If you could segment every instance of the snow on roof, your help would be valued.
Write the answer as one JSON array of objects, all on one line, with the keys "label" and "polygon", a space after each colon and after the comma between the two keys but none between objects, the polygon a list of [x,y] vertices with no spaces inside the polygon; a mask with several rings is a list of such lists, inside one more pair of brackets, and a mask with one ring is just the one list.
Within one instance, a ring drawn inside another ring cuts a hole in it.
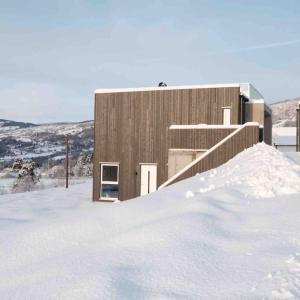
[{"label": "snow on roof", "polygon": [[96,89],[94,93],[96,94],[111,93],[135,92],[149,91],[166,90],[178,90],[193,89],[216,88],[220,88],[239,87],[242,95],[246,96],[251,102],[260,103],[265,103],[267,108],[267,110],[271,112],[271,109],[268,104],[266,104],[264,98],[254,86],[250,83],[227,83],[223,84],[214,84],[192,85],[175,86],[155,87],[145,87],[127,88],[105,89]]},{"label": "snow on roof", "polygon": [[150,91],[161,90],[177,90],[192,89],[213,88],[218,88],[235,87],[239,87],[241,86],[237,83],[232,83],[228,84],[213,84],[193,85],[176,86],[156,87],[145,87],[127,88],[107,89],[99,89],[95,90],[94,94],[105,93],[111,93],[132,92]]}]

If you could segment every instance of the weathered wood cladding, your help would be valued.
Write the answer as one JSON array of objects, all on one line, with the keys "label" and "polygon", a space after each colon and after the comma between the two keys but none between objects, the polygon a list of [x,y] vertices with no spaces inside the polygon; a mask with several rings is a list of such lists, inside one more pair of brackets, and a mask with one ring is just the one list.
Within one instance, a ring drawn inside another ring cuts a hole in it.
[{"label": "weathered wood cladding", "polygon": [[235,130],[230,128],[214,129],[204,129],[170,129],[169,138],[169,148],[184,149],[209,149],[215,145]]},{"label": "weathered wood cladding", "polygon": [[245,118],[246,122],[258,122],[260,126],[264,126],[264,113],[265,107],[264,103],[253,103],[249,102],[245,104],[245,109],[246,107],[245,113],[246,117]]},{"label": "weathered wood cladding", "polygon": [[264,142],[270,145],[272,144],[272,116],[270,112],[268,110],[266,105],[262,102],[263,103],[246,103],[246,122],[258,122],[261,127],[263,127],[263,138]]},{"label": "weathered wood cladding", "polygon": [[184,173],[173,181],[172,180],[172,184],[174,183],[192,176],[197,173],[201,173],[217,167],[223,164],[240,152],[247,148],[248,148],[259,142],[259,126],[247,126],[238,132],[220,146],[213,151]]},{"label": "weathered wood cladding", "polygon": [[120,162],[120,178],[119,187],[121,200],[132,198],[139,195],[140,185],[140,176],[139,163],[158,163],[158,186],[167,180],[168,174],[167,164],[168,156],[169,126],[173,124],[197,124],[201,123],[214,124],[223,124],[223,114],[222,107],[227,106],[232,107],[231,124],[238,124],[240,117],[240,89],[236,87],[225,87],[223,88],[207,88],[145,91],[112,93],[101,93],[95,94],[95,135],[93,200],[99,200],[100,178],[99,162]]}]

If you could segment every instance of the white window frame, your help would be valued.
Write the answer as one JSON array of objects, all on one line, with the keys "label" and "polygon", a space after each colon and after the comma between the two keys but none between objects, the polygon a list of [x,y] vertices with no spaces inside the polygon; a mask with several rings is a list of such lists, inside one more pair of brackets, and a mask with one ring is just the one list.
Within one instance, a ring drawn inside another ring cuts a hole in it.
[{"label": "white window frame", "polygon": [[[120,163],[116,162],[100,162],[100,174],[101,172],[100,181],[100,200],[105,201],[112,201],[119,200],[119,173]],[[103,167],[105,167],[106,166],[116,166],[117,168],[117,181],[103,181]],[[103,197],[101,196],[102,192],[102,185],[105,184],[118,185],[118,196],[117,198],[109,197]]]}]

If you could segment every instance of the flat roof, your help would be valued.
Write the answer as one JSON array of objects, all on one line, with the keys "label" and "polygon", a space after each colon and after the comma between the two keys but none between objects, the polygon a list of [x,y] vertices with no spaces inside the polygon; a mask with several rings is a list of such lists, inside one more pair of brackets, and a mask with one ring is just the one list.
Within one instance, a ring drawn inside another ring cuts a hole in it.
[{"label": "flat roof", "polygon": [[264,98],[254,86],[250,83],[224,83],[222,84],[213,84],[191,85],[176,86],[152,87],[143,87],[127,88],[105,89],[96,89],[94,93],[97,94],[114,93],[137,92],[148,91],[171,90],[184,90],[189,89],[220,88],[230,88],[235,87],[240,88],[240,93],[245,96],[253,103],[265,103],[266,107],[267,107],[267,111],[271,112],[271,108],[269,106],[264,100]]},{"label": "flat roof", "polygon": [[166,90],[178,90],[191,89],[212,88],[219,88],[236,87],[240,87],[240,83],[231,83],[229,84],[215,84],[195,85],[174,86],[156,87],[145,87],[127,88],[107,89],[96,89],[94,93],[96,94],[105,93],[112,93],[133,92],[147,91]]}]

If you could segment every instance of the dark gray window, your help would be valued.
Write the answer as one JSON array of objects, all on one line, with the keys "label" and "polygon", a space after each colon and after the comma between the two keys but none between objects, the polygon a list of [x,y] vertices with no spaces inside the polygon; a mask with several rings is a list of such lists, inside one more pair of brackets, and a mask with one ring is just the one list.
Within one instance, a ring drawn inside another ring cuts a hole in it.
[{"label": "dark gray window", "polygon": [[118,166],[116,165],[104,165],[103,167],[103,171],[102,180],[105,181],[112,181],[117,182],[118,180]]}]

